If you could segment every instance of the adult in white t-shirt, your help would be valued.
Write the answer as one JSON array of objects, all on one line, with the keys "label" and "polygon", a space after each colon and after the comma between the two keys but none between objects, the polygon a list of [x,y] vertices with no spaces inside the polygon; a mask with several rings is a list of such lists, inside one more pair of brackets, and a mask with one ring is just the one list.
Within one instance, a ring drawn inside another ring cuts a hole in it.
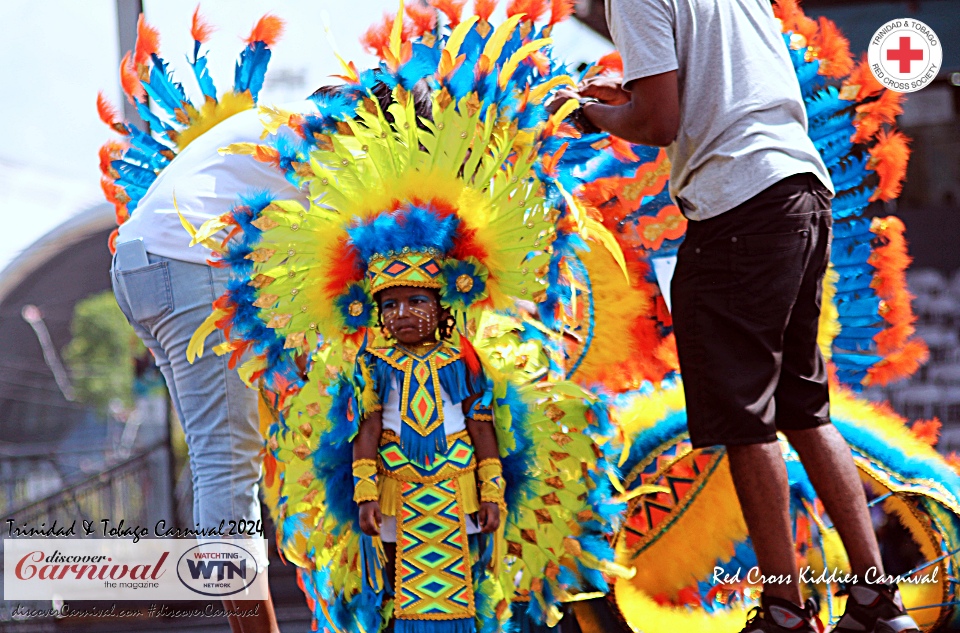
[{"label": "adult in white t-shirt", "polygon": [[[822,278],[829,260],[833,187],[829,173],[807,133],[806,111],[789,54],[768,0],[606,0],[607,23],[623,61],[623,79],[597,78],[559,96],[581,99],[578,121],[584,127],[594,126],[635,143],[665,147],[671,162],[670,194],[689,221],[672,282],[672,315],[684,387],[690,440],[695,447],[725,445],[733,480],[763,577],[791,580],[764,584],[760,617],[751,618],[744,631],[814,633],[814,606],[802,604],[789,512],[789,483],[776,432],[782,431],[794,446],[849,555],[853,572],[861,579],[883,569],[862,486],[849,449],[830,419],[826,368],[817,343]],[[915,630],[916,626],[903,609],[895,586],[854,586],[836,631]]]},{"label": "adult in white t-shirt", "polygon": [[[115,256],[111,274],[118,305],[153,355],[166,383],[187,439],[193,487],[193,518],[199,529],[215,529],[232,521],[261,522],[258,488],[263,440],[259,428],[256,391],[246,387],[235,370],[228,368],[228,357],[208,353],[190,365],[185,353],[191,336],[211,312],[211,304],[225,291],[230,271],[207,264],[210,251],[201,245],[189,247],[190,237],[178,218],[177,209],[195,226],[230,211],[242,195],[268,190],[276,198],[297,199],[307,208],[308,198],[285,179],[281,171],[247,156],[220,153],[220,149],[235,143],[259,142],[264,129],[255,109],[233,115],[194,140],[161,172],[119,232],[117,245],[143,240],[147,264],[125,269]],[[278,632],[271,600],[260,603],[256,622],[243,622],[247,630]],[[285,105],[285,109],[305,114],[317,112],[312,100]],[[222,332],[215,331],[216,345],[223,342]]]}]

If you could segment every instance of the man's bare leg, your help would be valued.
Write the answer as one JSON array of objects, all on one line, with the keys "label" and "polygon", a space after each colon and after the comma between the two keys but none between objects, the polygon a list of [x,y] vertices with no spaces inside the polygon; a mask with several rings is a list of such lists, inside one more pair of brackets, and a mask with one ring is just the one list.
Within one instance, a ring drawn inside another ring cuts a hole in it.
[{"label": "man's bare leg", "polygon": [[884,573],[878,545],[866,500],[866,496],[848,445],[834,425],[830,424],[810,429],[784,432],[788,439],[799,455],[809,478],[827,513],[835,526],[847,552],[853,573],[863,580],[870,567],[874,575]]},{"label": "man's bare leg", "polygon": [[789,510],[789,482],[785,465],[778,442],[732,446],[726,447],[730,464],[732,478],[761,572],[765,576],[789,577],[790,582],[765,584],[763,588],[764,595],[789,601],[799,606],[803,604],[798,581],[798,573]]}]

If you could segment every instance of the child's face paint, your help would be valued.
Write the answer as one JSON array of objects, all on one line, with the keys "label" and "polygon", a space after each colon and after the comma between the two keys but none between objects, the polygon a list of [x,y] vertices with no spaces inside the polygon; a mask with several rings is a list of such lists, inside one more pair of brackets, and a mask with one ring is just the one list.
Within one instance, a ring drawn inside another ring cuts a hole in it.
[{"label": "child's face paint", "polygon": [[398,286],[385,289],[379,293],[382,321],[385,328],[402,344],[414,345],[436,341],[436,333],[439,322],[439,303],[435,292],[431,289]]}]

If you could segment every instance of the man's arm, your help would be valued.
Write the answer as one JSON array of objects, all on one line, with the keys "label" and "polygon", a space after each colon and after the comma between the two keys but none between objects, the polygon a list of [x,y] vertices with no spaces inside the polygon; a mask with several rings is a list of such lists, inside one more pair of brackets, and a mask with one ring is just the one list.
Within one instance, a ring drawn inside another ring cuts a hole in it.
[{"label": "man's arm", "polygon": [[604,131],[634,143],[663,147],[672,143],[677,135],[679,124],[679,94],[676,70],[630,81],[627,92],[614,85],[615,79],[606,77],[589,80],[580,87],[580,96],[597,98],[601,102],[588,102],[583,105],[585,115],[589,121]]}]

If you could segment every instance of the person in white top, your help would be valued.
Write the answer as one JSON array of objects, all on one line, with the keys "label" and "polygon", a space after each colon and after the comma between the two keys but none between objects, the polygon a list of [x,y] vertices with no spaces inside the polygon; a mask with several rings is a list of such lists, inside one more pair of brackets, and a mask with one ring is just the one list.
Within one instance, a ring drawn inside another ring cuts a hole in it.
[{"label": "person in white top", "polygon": [[[191,238],[182,225],[176,209],[195,226],[230,211],[242,196],[268,190],[274,198],[298,199],[307,209],[308,197],[288,182],[280,171],[246,156],[220,153],[220,149],[235,143],[260,141],[264,129],[255,108],[233,115],[197,138],[164,169],[119,231],[117,251],[134,257],[115,256],[111,273],[115,295],[122,311],[152,354],[165,379],[175,410],[184,430],[189,453],[193,487],[193,518],[199,529],[208,530],[233,521],[245,521],[262,526],[258,490],[263,442],[259,427],[256,390],[246,388],[235,370],[228,368],[228,357],[206,354],[190,365],[186,353],[191,336],[211,312],[212,302],[223,293],[229,280],[229,271],[206,263],[211,251],[200,245],[189,247]],[[249,618],[229,617],[234,631],[279,632],[270,598],[257,605],[257,615]],[[285,105],[285,109],[305,114],[317,111],[312,100]],[[226,601],[227,607],[249,609],[252,605]],[[218,330],[216,344],[224,341]]]}]

